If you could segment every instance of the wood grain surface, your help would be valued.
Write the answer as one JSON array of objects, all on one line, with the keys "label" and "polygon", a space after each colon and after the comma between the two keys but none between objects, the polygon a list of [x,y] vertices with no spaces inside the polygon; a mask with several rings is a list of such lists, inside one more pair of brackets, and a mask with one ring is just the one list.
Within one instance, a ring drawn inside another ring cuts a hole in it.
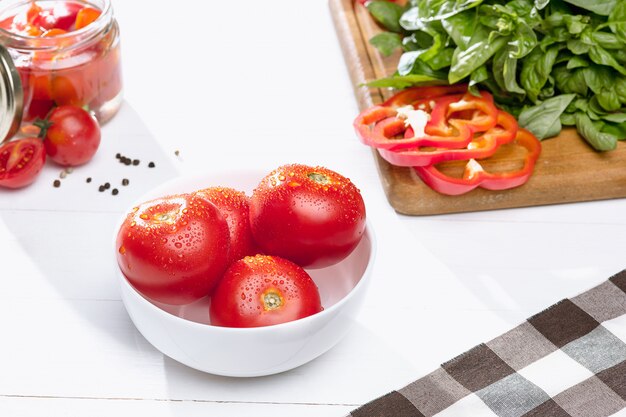
[{"label": "wood grain surface", "polygon": [[[433,191],[420,180],[411,168],[393,166],[379,156],[377,151],[373,151],[384,190],[390,204],[399,213],[411,215],[428,215],[587,201],[626,197],[626,143],[620,141],[616,150],[602,153],[594,151],[573,129],[564,129],[560,136],[542,141],[542,153],[537,163],[534,174],[526,184],[518,188],[502,191],[491,191],[479,188],[460,196],[446,196]],[[339,40],[354,88],[356,99],[361,110],[380,102],[393,94],[389,89],[368,88],[362,85],[367,81],[391,75],[395,71],[400,52],[388,57],[383,57],[367,41],[380,30],[365,8],[351,0],[329,0],[329,5]],[[495,169],[511,162],[495,160],[491,165]]]}]

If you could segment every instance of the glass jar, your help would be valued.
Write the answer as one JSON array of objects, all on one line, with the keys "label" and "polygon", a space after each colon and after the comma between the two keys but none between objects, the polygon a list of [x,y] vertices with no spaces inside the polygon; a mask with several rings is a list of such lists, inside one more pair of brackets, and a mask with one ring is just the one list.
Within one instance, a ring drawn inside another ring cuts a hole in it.
[{"label": "glass jar", "polygon": [[[0,117],[5,118],[1,122],[6,134],[0,125],[0,142],[6,137],[15,134],[15,126],[42,118],[56,105],[74,105],[83,107],[92,112],[101,124],[111,119],[120,108],[122,101],[122,88],[119,29],[109,0],[42,0],[34,2],[30,0],[2,0],[0,4],[0,46],[7,49],[0,52],[0,96]],[[37,28],[35,36],[15,28],[23,28],[24,20],[33,7],[43,10],[37,17],[43,19],[43,25],[55,25],[46,22],[46,18],[64,25],[68,27],[68,31],[55,29],[41,32]],[[82,8],[92,8],[101,11],[98,17],[86,26],[73,30],[77,11]],[[13,120],[7,120],[12,113]],[[55,13],[63,17],[54,17]]]}]

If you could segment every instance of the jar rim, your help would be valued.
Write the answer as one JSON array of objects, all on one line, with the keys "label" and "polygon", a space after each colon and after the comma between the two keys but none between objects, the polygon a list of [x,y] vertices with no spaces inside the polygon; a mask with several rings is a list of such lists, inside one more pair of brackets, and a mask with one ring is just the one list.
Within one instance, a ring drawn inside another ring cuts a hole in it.
[{"label": "jar rim", "polygon": [[[55,49],[59,49],[59,43],[63,43],[62,40],[68,40],[67,47],[73,47],[79,45],[90,39],[107,28],[112,19],[112,5],[111,0],[96,0],[102,4],[102,7],[98,7],[93,0],[68,0],[97,7],[102,11],[99,17],[88,25],[80,29],[66,33],[47,38],[24,35],[12,32],[0,27],[0,41],[5,47],[14,49],[31,51]],[[17,0],[12,4],[7,6],[6,10],[31,3],[33,0]],[[66,0],[38,0],[38,2],[60,2]]]}]

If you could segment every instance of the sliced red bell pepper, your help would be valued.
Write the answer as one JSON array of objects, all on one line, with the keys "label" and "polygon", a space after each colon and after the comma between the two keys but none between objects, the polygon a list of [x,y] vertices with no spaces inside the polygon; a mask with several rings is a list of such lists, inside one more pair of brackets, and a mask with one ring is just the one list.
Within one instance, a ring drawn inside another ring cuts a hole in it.
[{"label": "sliced red bell pepper", "polygon": [[408,88],[400,91],[385,101],[382,105],[386,107],[400,107],[408,105],[424,99],[432,99],[452,94],[462,94],[467,92],[468,85],[464,84],[454,84],[454,85],[419,87]]},{"label": "sliced red bell pepper", "polygon": [[410,167],[419,166],[425,166],[453,160],[460,160],[479,159],[488,157],[494,154],[500,145],[513,141],[518,131],[518,124],[514,117],[507,113],[502,111],[498,111],[497,116],[497,122],[496,126],[488,130],[481,135],[474,138],[465,148],[459,149],[454,149],[438,147],[431,149],[420,147],[399,150],[391,149],[379,149],[379,153],[383,158],[393,165]]},{"label": "sliced red bell pepper", "polygon": [[[380,149],[396,150],[428,146],[454,148],[465,148],[472,140],[475,133],[486,131],[496,125],[498,112],[490,94],[483,92],[480,97],[469,94],[451,94],[435,97],[434,94],[440,92],[441,88],[429,87],[426,92],[419,89],[404,90],[386,102],[394,104],[371,107],[363,111],[354,121],[354,126],[358,136],[364,144]],[[430,114],[430,119],[425,126],[423,135],[415,136],[413,128],[407,125],[405,118],[399,116],[399,110],[409,105],[414,109],[422,110]],[[404,106],[397,107],[400,103]]]},{"label": "sliced red bell pepper", "polygon": [[456,178],[443,174],[435,165],[414,167],[415,172],[425,183],[437,192],[448,195],[460,195],[479,187],[491,190],[502,190],[517,187],[526,183],[531,175],[541,151],[540,141],[531,133],[524,129],[519,129],[513,143],[518,146],[524,147],[527,151],[522,168],[518,170],[494,173],[488,172],[474,159],[470,159],[467,164],[462,178]]}]

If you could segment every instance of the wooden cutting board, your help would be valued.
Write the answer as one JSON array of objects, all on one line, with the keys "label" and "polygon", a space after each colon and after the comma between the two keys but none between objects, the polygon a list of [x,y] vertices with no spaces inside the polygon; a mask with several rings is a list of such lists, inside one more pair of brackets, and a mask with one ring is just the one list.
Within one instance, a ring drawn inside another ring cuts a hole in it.
[{"label": "wooden cutting board", "polygon": [[[594,151],[573,129],[564,129],[560,136],[542,141],[542,152],[531,178],[524,186],[504,191],[493,191],[477,189],[460,196],[448,196],[437,193],[421,182],[411,168],[393,166],[380,157],[377,151],[373,152],[385,192],[391,206],[400,213],[412,215],[425,215],[462,212],[619,198],[626,197],[626,144],[623,140],[614,151],[602,153]],[[391,75],[395,71],[400,53],[384,58],[367,41],[380,30],[364,7],[352,0],[329,0],[331,12],[339,40],[351,78],[360,110],[381,102],[393,94],[391,90],[370,88],[361,85],[368,81]],[[508,164],[512,161],[496,160],[492,166],[497,169],[498,164]]]}]

